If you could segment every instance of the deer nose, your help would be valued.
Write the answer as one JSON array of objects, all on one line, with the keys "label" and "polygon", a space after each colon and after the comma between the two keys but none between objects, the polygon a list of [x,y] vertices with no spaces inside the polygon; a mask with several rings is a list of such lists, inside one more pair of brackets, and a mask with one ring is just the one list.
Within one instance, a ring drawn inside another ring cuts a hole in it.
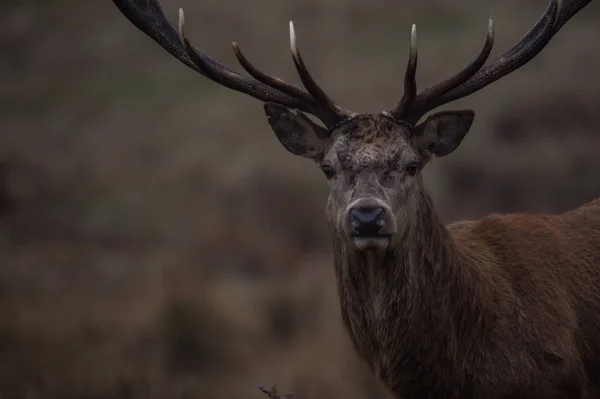
[{"label": "deer nose", "polygon": [[385,225],[384,210],[382,207],[358,207],[351,210],[349,217],[350,217],[350,224],[354,232],[359,235],[370,236],[377,235],[379,232]]}]

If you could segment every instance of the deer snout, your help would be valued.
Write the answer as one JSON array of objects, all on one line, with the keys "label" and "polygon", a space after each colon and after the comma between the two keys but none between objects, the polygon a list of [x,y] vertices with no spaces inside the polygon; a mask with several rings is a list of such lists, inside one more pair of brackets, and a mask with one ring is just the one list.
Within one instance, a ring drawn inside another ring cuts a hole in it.
[{"label": "deer snout", "polygon": [[349,217],[349,221],[353,232],[357,235],[370,236],[378,235],[381,229],[386,226],[386,221],[384,217],[384,211],[383,207],[375,206],[362,206],[351,209]]},{"label": "deer snout", "polygon": [[361,250],[378,247],[387,247],[391,236],[396,232],[396,226],[395,219],[390,209],[385,202],[377,199],[360,199],[352,203],[347,209],[345,217],[346,230],[349,236],[357,247]]}]

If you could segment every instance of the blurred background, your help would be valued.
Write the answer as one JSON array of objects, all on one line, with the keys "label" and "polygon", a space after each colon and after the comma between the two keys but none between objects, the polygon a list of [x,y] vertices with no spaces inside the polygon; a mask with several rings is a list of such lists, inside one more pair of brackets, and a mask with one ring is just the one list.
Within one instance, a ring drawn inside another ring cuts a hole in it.
[{"label": "blurred background", "polygon": [[[3,1],[0,5],[0,274],[0,398],[114,399],[119,398],[262,398],[252,384],[277,384],[282,392],[294,391],[298,398],[384,398],[384,393],[350,347],[339,316],[329,238],[323,214],[328,189],[320,171],[310,162],[287,153],[270,130],[259,101],[216,85],[184,66],[130,24],[110,1],[47,0],[43,1]],[[385,0],[221,1],[163,0],[164,11],[175,21],[178,7],[185,8],[189,35],[198,47],[239,71],[230,44],[235,40],[260,69],[299,84],[289,50],[287,21],[294,19],[303,55],[313,75],[336,101],[353,110],[376,113],[401,99],[411,23],[417,23],[419,35],[419,87],[433,83],[461,69],[477,55],[484,42],[488,16],[493,13],[497,27],[493,59],[512,46],[537,20],[547,5],[546,0]],[[600,196],[600,51],[600,3],[594,2],[573,18],[538,57],[518,71],[473,96],[443,108],[475,108],[478,117],[458,151],[431,164],[425,179],[445,221],[478,218],[489,212],[560,212]]]}]

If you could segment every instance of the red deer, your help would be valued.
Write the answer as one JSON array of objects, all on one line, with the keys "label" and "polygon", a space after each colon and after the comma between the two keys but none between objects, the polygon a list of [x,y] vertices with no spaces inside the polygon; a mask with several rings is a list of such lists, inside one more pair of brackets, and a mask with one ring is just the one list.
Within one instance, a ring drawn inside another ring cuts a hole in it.
[{"label": "red deer", "polygon": [[[136,26],[184,64],[217,83],[263,101],[269,124],[284,147],[291,153],[313,160],[322,170],[331,189],[326,207],[335,256],[335,269],[343,323],[357,351],[380,381],[398,398],[600,398],[600,199],[561,214],[491,214],[479,220],[443,225],[420,176],[430,158],[446,156],[456,150],[473,123],[474,111],[466,110],[437,112],[418,122],[429,111],[477,91],[526,64],[542,50],[565,23],[592,0],[552,0],[541,18],[519,42],[496,60],[486,65],[494,40],[492,18],[483,48],[473,62],[455,75],[418,91],[415,77],[417,65],[416,29],[413,25],[408,65],[404,76],[404,94],[396,106],[377,114],[354,113],[337,105],[311,77],[298,50],[294,28],[290,21],[291,48],[294,62],[304,89],[255,69],[234,42],[235,55],[249,76],[236,73],[194,47],[187,38],[181,9],[178,30],[169,23],[156,0],[112,0],[123,14]],[[305,113],[315,115],[323,124],[313,122]]]}]

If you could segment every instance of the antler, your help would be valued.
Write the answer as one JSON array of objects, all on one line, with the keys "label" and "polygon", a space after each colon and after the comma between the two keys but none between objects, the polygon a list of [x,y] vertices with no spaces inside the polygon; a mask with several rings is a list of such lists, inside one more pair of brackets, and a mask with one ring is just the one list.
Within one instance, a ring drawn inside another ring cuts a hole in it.
[{"label": "antler", "polygon": [[483,67],[491,52],[494,40],[494,32],[493,17],[489,19],[487,36],[485,44],[478,57],[464,69],[455,75],[434,85],[424,88],[415,94],[416,82],[415,76],[417,52],[416,45],[416,34],[414,24],[412,33],[411,50],[405,80],[405,94],[398,104],[386,112],[397,118],[414,124],[425,114],[431,110],[447,103],[467,96],[483,88],[524,65],[532,59],[548,44],[550,40],[571,17],[588,4],[592,0],[575,0],[571,1],[557,0],[552,0],[540,19],[526,35],[512,48],[487,66]]},{"label": "antler", "polygon": [[350,116],[355,114],[350,111],[344,109],[334,103],[317,84],[308,72],[297,48],[293,25],[290,21],[290,36],[292,53],[299,76],[308,91],[277,78],[263,73],[258,70],[244,57],[237,43],[233,43],[235,54],[243,68],[252,76],[250,77],[238,74],[194,47],[186,37],[185,20],[183,10],[179,10],[179,27],[178,31],[169,23],[157,0],[113,0],[113,2],[130,22],[155,41],[177,59],[192,69],[217,83],[236,91],[244,93],[264,102],[272,102],[296,109],[315,115],[327,126],[331,126]]},{"label": "antler", "polygon": [[[168,22],[157,0],[113,0],[113,2],[132,23],[184,64],[217,83],[236,91],[244,93],[265,102],[272,102],[313,114],[329,127],[356,114],[335,104],[311,77],[298,50],[293,24],[290,20],[290,43],[295,66],[306,90],[260,71],[251,64],[241,51],[237,43],[233,43],[234,52],[242,67],[249,73],[250,77],[238,74],[194,47],[187,38],[185,31],[185,19],[182,9],[179,15],[179,32]],[[451,77],[417,92],[416,79],[417,57],[417,45],[416,26],[412,27],[409,59],[405,77],[405,92],[399,103],[389,110],[384,112],[410,123],[416,123],[424,114],[437,107],[472,94],[524,65],[536,56],[548,43],[554,35],[571,17],[588,4],[592,0],[552,0],[540,19],[526,35],[512,48],[496,60],[484,67],[493,47],[494,37],[493,20],[490,16],[486,41],[478,57],[462,71]]]}]

